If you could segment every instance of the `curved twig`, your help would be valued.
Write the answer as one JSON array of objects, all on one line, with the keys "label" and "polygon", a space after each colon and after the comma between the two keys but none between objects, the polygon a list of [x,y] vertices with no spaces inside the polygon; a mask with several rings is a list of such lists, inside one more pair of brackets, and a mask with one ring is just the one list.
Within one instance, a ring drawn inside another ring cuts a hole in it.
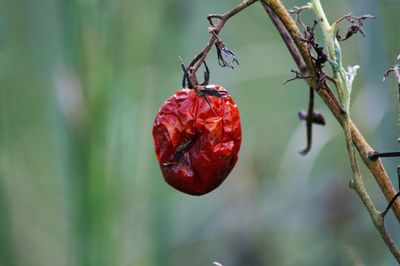
[{"label": "curved twig", "polygon": [[[223,43],[219,40],[218,35],[221,30],[225,24],[230,18],[249,6],[258,1],[259,0],[244,0],[243,2],[229,11],[223,14],[211,14],[206,17],[209,22],[210,26],[209,31],[211,35],[210,39],[206,45],[193,59],[188,66],[192,82],[195,84],[197,84],[196,72],[203,63],[207,55],[211,49],[213,45],[219,43]],[[219,23],[215,25],[212,19],[219,19]],[[232,59],[236,61],[236,58]]]}]

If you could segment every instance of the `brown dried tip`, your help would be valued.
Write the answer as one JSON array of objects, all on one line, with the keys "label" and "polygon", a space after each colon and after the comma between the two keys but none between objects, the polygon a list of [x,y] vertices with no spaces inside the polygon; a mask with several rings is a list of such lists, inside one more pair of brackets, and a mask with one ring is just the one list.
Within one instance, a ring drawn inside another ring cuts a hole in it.
[{"label": "brown dried tip", "polygon": [[352,24],[348,29],[347,33],[346,33],[345,37],[340,36],[339,31],[338,29],[336,33],[336,38],[340,41],[344,41],[348,39],[359,32],[365,37],[365,33],[363,29],[363,24],[364,20],[369,19],[374,19],[375,17],[369,14],[368,14],[361,16],[355,16],[351,13],[338,20],[337,23],[342,22],[340,21],[346,20]]},{"label": "brown dried tip", "polygon": [[[224,43],[220,41],[219,41],[215,43],[215,44],[217,51],[218,62],[221,67],[229,67],[233,69],[234,69],[233,64],[234,63],[236,63],[238,66],[239,64],[239,63],[236,57],[233,52],[232,52],[227,48],[226,47]],[[228,60],[224,59],[227,58]],[[230,63],[229,61],[230,59]]]}]

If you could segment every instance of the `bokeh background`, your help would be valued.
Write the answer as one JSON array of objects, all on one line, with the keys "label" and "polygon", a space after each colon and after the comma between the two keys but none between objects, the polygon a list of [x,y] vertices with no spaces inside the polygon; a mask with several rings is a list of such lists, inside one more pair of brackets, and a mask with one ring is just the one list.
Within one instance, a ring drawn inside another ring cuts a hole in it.
[{"label": "bokeh background", "polygon": [[[208,41],[206,14],[225,12],[237,4],[238,0],[211,1],[179,0],[40,0],[1,0],[0,7],[0,266],[28,265],[115,265],[150,266],[211,265],[216,261],[226,266],[263,265],[396,265],[357,196],[348,186],[351,175],[343,136],[336,122],[318,98],[318,110],[326,114],[327,126],[315,126],[313,149],[305,158],[297,153],[305,146],[305,124],[298,121],[297,111],[307,107],[308,90],[303,81],[295,81],[284,86],[283,81],[291,77],[290,69],[295,67],[284,45],[258,2],[230,20],[220,35],[227,45],[239,57],[240,65],[233,70],[219,68],[213,50],[207,61],[211,70],[211,82],[228,88],[242,111],[243,140],[239,160],[233,172],[219,188],[205,196],[193,197],[178,192],[164,182],[155,158],[151,133],[153,120],[160,104],[180,87],[182,75],[178,55],[188,62]],[[380,150],[396,150],[398,130],[396,90],[393,77],[383,83],[382,76],[400,52],[400,2],[396,0],[323,1],[329,19],[333,20],[354,10],[357,15],[371,13],[378,18],[365,24],[366,37],[357,36],[342,44],[345,64],[360,64],[361,68],[354,84],[352,104],[353,118],[372,145]],[[364,179],[378,207],[383,209],[386,204],[372,177],[364,170]],[[400,243],[400,230],[397,222],[390,213],[386,222],[396,241]],[[397,186],[395,171],[399,159],[385,159],[386,168]],[[306,1],[283,1],[288,7],[304,4]],[[304,18],[311,23],[310,11]]]}]

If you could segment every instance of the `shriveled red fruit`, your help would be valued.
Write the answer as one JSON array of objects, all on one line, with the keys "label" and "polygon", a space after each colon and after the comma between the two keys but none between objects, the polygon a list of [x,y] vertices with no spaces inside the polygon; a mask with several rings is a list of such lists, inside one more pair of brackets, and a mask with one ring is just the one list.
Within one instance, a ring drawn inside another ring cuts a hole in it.
[{"label": "shriveled red fruit", "polygon": [[[204,96],[197,96],[194,90],[188,89],[183,89],[178,91],[161,105],[156,117],[153,128],[153,135],[156,155],[160,165],[165,181],[173,187],[185,193],[193,195],[200,195],[208,193],[218,187],[232,170],[237,161],[241,142],[241,128],[239,111],[231,96],[227,94],[221,97],[207,96],[210,106]],[[222,87],[208,84],[207,89],[213,89],[219,92],[226,92]]]}]

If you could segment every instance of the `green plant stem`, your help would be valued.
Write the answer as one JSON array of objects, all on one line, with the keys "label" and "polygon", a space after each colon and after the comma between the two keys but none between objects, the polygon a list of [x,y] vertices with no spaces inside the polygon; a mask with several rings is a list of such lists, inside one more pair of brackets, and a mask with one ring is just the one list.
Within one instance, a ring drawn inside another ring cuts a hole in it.
[{"label": "green plant stem", "polygon": [[[340,47],[336,39],[333,34],[334,28],[330,26],[319,0],[313,0],[313,8],[316,14],[320,18],[328,51],[328,55],[333,68],[334,74],[335,86],[338,92],[340,102],[342,106],[337,106],[337,102],[324,90],[320,90],[319,94],[328,106],[339,122],[342,126],[344,132],[353,175],[351,186],[357,193],[370,214],[372,220],[384,241],[398,262],[400,262],[400,252],[391,238],[386,229],[384,223],[384,217],[381,213],[377,211],[364,185],[359,169],[355,152],[354,145],[356,146],[364,162],[376,179],[381,189],[389,202],[396,192],[381,163],[377,160],[377,164],[373,165],[368,157],[369,152],[372,150],[360,132],[350,119],[349,110],[351,83],[347,82],[347,77],[341,62],[340,51]],[[307,66],[309,74],[315,72],[310,65],[310,56],[307,49],[297,41],[301,36],[299,29],[285,8],[279,0],[262,0],[263,5],[273,21],[281,35],[289,34],[291,38],[286,38],[289,36],[282,36],[296,62],[300,61],[299,56]],[[400,220],[400,211],[398,203],[393,209],[398,220]],[[311,79],[306,79],[307,83],[314,88],[316,82]],[[295,50],[291,49],[294,43],[298,50],[297,56]],[[285,32],[279,29],[285,26]],[[346,110],[344,114],[340,111],[342,109]]]},{"label": "green plant stem", "polygon": [[319,19],[328,53],[328,57],[333,69],[333,78],[335,82],[335,86],[337,90],[338,96],[343,109],[349,112],[350,98],[350,94],[351,88],[348,87],[348,83],[346,81],[346,74],[344,69],[342,65],[341,54],[341,49],[339,44],[334,34],[334,28],[330,25],[323,9],[319,0],[312,0],[312,8]]},{"label": "green plant stem", "polygon": [[[269,14],[275,25],[280,25],[276,28],[282,36],[284,41],[289,49],[296,62],[301,71],[305,64],[307,73],[303,73],[313,77],[314,71],[310,57],[305,42],[298,41],[302,37],[299,29],[294,21],[286,9],[279,0],[263,0],[261,1],[267,12],[270,10]],[[368,143],[355,124],[351,121],[351,117],[349,120],[349,125],[351,130],[353,141],[364,163],[372,174],[388,202],[392,199],[396,192],[393,185],[386,172],[380,160],[369,160],[369,153],[374,151],[373,150]],[[337,102],[327,90],[323,89],[318,91],[319,95],[325,103],[337,120],[342,126],[341,112],[341,108]],[[398,221],[400,222],[400,202],[398,201],[393,204],[392,208]],[[306,79],[307,84],[316,90],[317,87],[315,79]]]},{"label": "green plant stem", "polygon": [[353,175],[353,179],[351,182],[351,187],[357,192],[368,211],[373,221],[376,221],[379,215],[374,206],[364,185],[360,172],[354,147],[349,123],[350,119],[350,111],[349,106],[350,98],[350,94],[344,92],[352,90],[343,84],[347,84],[346,75],[342,75],[341,72],[344,69],[342,65],[340,47],[336,38],[333,34],[333,28],[329,23],[324,11],[319,0],[312,0],[312,6],[315,13],[321,22],[321,26],[328,51],[329,60],[335,62],[332,68],[336,87],[339,95],[339,99],[343,109],[345,110],[345,113],[341,115],[342,126],[345,136],[347,149],[348,151],[350,163]]},{"label": "green plant stem", "polygon": [[[285,35],[285,31],[289,35],[283,38],[288,47],[292,47],[295,46],[295,49],[291,49],[291,52],[296,61],[300,61],[302,65],[306,64],[308,76],[312,76],[314,72],[309,54],[306,46],[304,42],[298,42],[302,38],[300,31],[288,12],[279,0],[262,0],[263,5],[272,11],[271,16],[286,30],[282,31],[277,28],[281,35]],[[351,130],[353,142],[355,145],[364,163],[372,174],[388,202],[392,199],[396,192],[393,185],[386,172],[380,160],[369,160],[369,153],[374,151],[368,143],[355,124],[349,118],[349,126]],[[318,95],[320,96],[337,120],[342,126],[341,112],[341,108],[332,96],[324,89],[318,91]],[[393,204],[392,208],[398,221],[400,222],[400,202],[398,201]],[[314,79],[307,79],[305,80],[312,88],[317,89],[316,82]]]},{"label": "green plant stem", "polygon": [[319,0],[312,0],[312,6],[314,11],[319,18],[320,19],[321,27],[323,31],[325,41],[328,52],[330,59],[332,59],[335,57],[334,48],[333,42],[331,41],[333,38],[333,33],[332,28],[329,23]]}]

